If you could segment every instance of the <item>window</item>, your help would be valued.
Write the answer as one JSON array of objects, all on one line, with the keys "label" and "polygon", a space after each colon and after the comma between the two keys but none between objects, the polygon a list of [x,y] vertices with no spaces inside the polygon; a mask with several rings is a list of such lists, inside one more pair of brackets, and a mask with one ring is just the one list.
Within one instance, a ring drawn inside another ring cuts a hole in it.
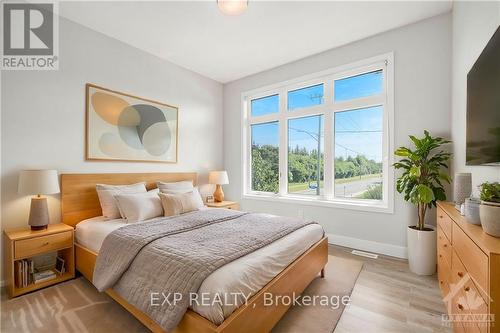
[{"label": "window", "polygon": [[318,115],[288,120],[288,193],[311,195],[319,195],[323,188],[324,181],[323,170],[323,124],[322,116]]},{"label": "window", "polygon": [[382,173],[383,169],[382,156],[383,152],[382,145],[382,134],[383,108],[378,106],[368,108],[337,112],[334,116],[335,149],[334,176],[335,196],[341,198],[383,200],[383,184]]},{"label": "window", "polygon": [[288,99],[287,97],[288,105],[288,110],[292,110],[319,105],[323,103],[323,84],[316,85],[291,91],[288,92]]},{"label": "window", "polygon": [[382,70],[349,77],[343,79],[335,80],[335,100],[336,102],[375,95],[383,92],[383,75]]},{"label": "window", "polygon": [[251,92],[243,95],[246,113],[243,131],[243,148],[244,196],[269,200],[302,201],[312,204],[385,212],[392,212],[394,177],[389,171],[392,160],[393,141],[392,136],[393,111],[392,70],[392,53],[338,69],[333,69],[309,76],[307,81],[298,79]]},{"label": "window", "polygon": [[278,95],[273,95],[269,96],[251,100],[251,113],[252,117],[260,116],[279,112],[279,99]]},{"label": "window", "polygon": [[271,122],[269,123],[256,124],[251,126],[251,137],[252,143],[251,148],[252,190],[262,192],[278,192],[279,186],[279,149],[278,126],[278,122]]}]

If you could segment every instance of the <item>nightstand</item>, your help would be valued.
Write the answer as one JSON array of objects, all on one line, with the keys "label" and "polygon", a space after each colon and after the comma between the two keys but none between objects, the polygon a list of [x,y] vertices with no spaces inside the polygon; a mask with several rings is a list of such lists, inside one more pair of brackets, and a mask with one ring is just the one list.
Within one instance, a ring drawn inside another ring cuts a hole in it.
[{"label": "nightstand", "polygon": [[239,203],[232,201],[224,201],[220,202],[206,203],[207,208],[208,207],[217,208],[223,208],[237,210],[240,210]]},{"label": "nightstand", "polygon": [[[28,228],[13,229],[4,231],[5,278],[7,291],[10,297],[14,297],[45,287],[74,278],[75,274],[74,247],[74,228],[65,224],[49,224],[47,229],[34,231]],[[65,272],[61,274],[56,273],[56,277],[39,283],[28,283],[24,286],[17,286],[15,275],[20,264],[15,262],[21,262],[25,259],[30,259],[47,253],[55,253],[64,260]]]}]

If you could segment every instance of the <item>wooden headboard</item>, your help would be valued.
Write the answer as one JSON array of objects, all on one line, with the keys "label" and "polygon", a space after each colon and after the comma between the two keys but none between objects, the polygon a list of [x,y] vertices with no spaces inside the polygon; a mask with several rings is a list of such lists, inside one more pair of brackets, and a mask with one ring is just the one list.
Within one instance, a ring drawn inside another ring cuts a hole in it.
[{"label": "wooden headboard", "polygon": [[61,214],[62,222],[73,227],[81,221],[90,218],[102,215],[101,209],[97,193],[95,188],[96,184],[109,184],[113,185],[130,184],[141,182],[147,182],[146,186],[148,190],[156,188],[156,181],[169,182],[173,182],[185,180],[191,180],[196,186],[197,178],[197,173],[106,173],[102,174],[61,174]]}]

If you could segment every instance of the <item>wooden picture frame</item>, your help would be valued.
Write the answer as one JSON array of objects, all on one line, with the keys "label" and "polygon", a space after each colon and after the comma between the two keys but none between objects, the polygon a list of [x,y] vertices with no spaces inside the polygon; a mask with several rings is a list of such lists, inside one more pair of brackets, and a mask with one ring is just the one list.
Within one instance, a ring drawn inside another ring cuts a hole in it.
[{"label": "wooden picture frame", "polygon": [[85,160],[92,161],[142,162],[167,163],[178,163],[178,127],[179,116],[178,107],[106,88],[88,82],[85,87]]}]

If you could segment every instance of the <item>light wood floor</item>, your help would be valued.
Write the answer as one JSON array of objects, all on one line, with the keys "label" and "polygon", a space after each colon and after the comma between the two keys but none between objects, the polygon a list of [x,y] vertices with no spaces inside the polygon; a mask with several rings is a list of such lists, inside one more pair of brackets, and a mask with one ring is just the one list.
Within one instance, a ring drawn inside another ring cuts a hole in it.
[{"label": "light wood floor", "polygon": [[443,303],[436,276],[424,277],[409,272],[408,261],[380,255],[378,259],[373,259],[357,256],[350,253],[352,249],[335,246],[330,246],[329,251],[333,255],[362,261],[364,265],[351,295],[351,305],[347,306],[334,332],[336,333],[357,332],[452,332],[451,328],[442,325],[441,316],[446,310]]}]

